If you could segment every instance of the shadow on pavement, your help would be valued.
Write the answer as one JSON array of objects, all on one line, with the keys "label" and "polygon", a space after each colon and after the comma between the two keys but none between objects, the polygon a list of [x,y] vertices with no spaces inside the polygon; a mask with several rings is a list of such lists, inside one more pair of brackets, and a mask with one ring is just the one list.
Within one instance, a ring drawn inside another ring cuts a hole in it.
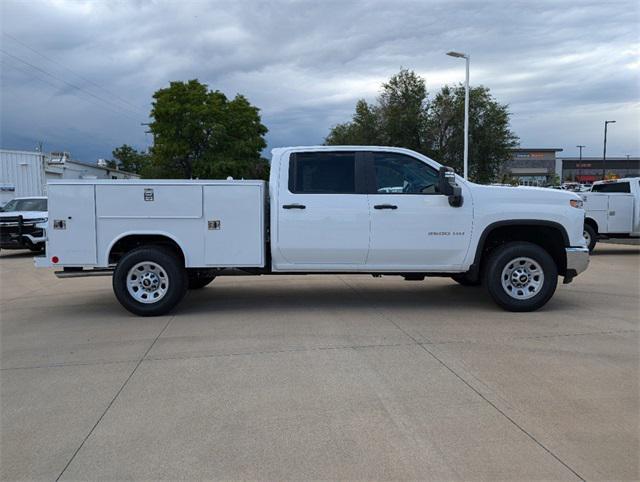
[{"label": "shadow on pavement", "polygon": [[15,258],[13,259],[22,258],[27,258],[36,256],[40,254],[35,252],[20,250],[10,250],[2,249],[0,252],[0,258]]},{"label": "shadow on pavement", "polygon": [[607,255],[636,255],[640,254],[640,247],[635,248],[630,250],[628,245],[624,248],[617,248],[612,245],[609,245],[605,248],[601,248],[597,247],[590,256]]}]

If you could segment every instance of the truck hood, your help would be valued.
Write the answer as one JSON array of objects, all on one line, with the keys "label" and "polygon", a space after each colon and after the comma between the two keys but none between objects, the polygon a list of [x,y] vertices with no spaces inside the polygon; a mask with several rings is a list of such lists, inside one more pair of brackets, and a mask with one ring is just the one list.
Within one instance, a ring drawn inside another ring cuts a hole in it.
[{"label": "truck hood", "polygon": [[24,220],[48,218],[48,211],[12,211],[10,212],[0,212],[0,222],[4,218],[22,216]]},{"label": "truck hood", "polygon": [[509,199],[520,200],[518,201],[526,200],[533,203],[549,204],[564,203],[568,204],[571,199],[581,200],[581,197],[577,194],[572,192],[547,188],[535,187],[526,187],[522,186],[516,187],[492,186],[488,186],[470,183],[473,194],[485,197],[497,198],[504,202],[508,202]]}]

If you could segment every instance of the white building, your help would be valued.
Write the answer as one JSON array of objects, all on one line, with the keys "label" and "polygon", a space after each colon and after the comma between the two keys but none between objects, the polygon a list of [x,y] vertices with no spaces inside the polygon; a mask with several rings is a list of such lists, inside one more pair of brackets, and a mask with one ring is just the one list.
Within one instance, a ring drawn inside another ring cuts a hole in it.
[{"label": "white building", "polygon": [[35,151],[24,151],[0,149],[0,207],[15,197],[38,196],[46,195],[46,180],[73,179],[138,179],[139,175],[115,169],[109,168],[104,161],[99,164],[88,163],[71,159],[68,153],[55,153],[47,154]]}]

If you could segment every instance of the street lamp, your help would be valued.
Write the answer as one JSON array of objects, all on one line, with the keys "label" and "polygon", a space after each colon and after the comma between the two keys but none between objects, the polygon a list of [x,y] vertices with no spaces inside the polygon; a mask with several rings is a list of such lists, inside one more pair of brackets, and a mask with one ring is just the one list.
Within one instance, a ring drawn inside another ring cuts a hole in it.
[{"label": "street lamp", "polygon": [[468,150],[469,110],[469,67],[470,59],[469,55],[460,52],[450,51],[446,55],[457,58],[464,58],[466,62],[465,92],[465,100],[464,123],[464,148],[463,161],[464,179],[468,179]]},{"label": "street lamp", "polygon": [[606,120],[604,124],[604,136],[603,153],[603,157],[602,176],[602,180],[604,180],[606,176],[605,173],[606,154],[607,134],[607,130],[608,124],[612,123],[616,123],[616,121],[614,120]]},{"label": "street lamp", "polygon": [[583,145],[578,145],[575,147],[579,148],[579,160],[582,161],[582,150],[587,146]]}]

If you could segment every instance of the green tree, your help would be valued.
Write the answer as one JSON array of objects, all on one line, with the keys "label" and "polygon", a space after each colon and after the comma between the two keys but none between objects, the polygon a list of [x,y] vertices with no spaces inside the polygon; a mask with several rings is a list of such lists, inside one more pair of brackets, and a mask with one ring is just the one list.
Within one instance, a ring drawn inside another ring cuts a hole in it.
[{"label": "green tree", "polygon": [[261,151],[267,146],[264,139],[267,129],[261,122],[258,108],[254,107],[243,95],[237,95],[231,101],[220,91],[209,91],[208,86],[194,79],[187,82],[171,82],[169,87],[159,90],[155,93],[151,116],[153,120],[149,126],[154,138],[154,146],[152,150],[152,177],[200,178],[247,177],[265,178],[268,174],[268,164],[261,156]]},{"label": "green tree", "polygon": [[[492,97],[488,88],[481,86],[470,89],[469,102],[469,177],[477,182],[486,183],[497,180],[501,173],[503,164],[511,158],[511,150],[518,145],[518,138],[509,128],[509,114],[507,106],[499,103]],[[451,166],[461,173],[464,144],[464,87],[460,85],[455,87],[444,86],[429,105],[429,117],[427,133],[430,148],[428,154],[442,163]]]},{"label": "green tree", "polygon": [[377,108],[367,103],[364,99],[360,99],[356,104],[356,108],[351,122],[335,125],[325,140],[325,144],[338,145],[373,145],[382,143],[380,136],[380,129]]},{"label": "green tree", "polygon": [[145,170],[150,162],[150,158],[148,154],[137,150],[126,143],[112,151],[113,160],[107,162],[112,166],[121,170],[138,174],[142,174]]},{"label": "green tree", "polygon": [[[324,142],[329,145],[346,144],[362,145],[373,144],[406,147],[429,156],[461,172],[464,140],[464,88],[460,86],[445,86],[429,101],[425,81],[412,71],[403,69],[383,85],[376,104],[371,106],[364,100],[359,100],[352,121],[332,127]],[[511,156],[510,149],[517,146],[518,139],[509,128],[509,113],[506,105],[498,103],[492,96],[488,88],[480,86],[470,89],[470,114],[469,159],[471,179],[480,182],[491,182],[499,178],[502,166]]]},{"label": "green tree", "polygon": [[325,144],[334,145],[342,144],[361,145],[381,145],[400,146],[420,151],[424,150],[422,134],[426,125],[427,117],[427,93],[425,81],[412,71],[402,69],[399,73],[393,76],[388,82],[383,84],[381,92],[377,100],[377,105],[370,105],[363,98],[357,102],[355,112],[350,122],[334,126],[325,140]]}]

